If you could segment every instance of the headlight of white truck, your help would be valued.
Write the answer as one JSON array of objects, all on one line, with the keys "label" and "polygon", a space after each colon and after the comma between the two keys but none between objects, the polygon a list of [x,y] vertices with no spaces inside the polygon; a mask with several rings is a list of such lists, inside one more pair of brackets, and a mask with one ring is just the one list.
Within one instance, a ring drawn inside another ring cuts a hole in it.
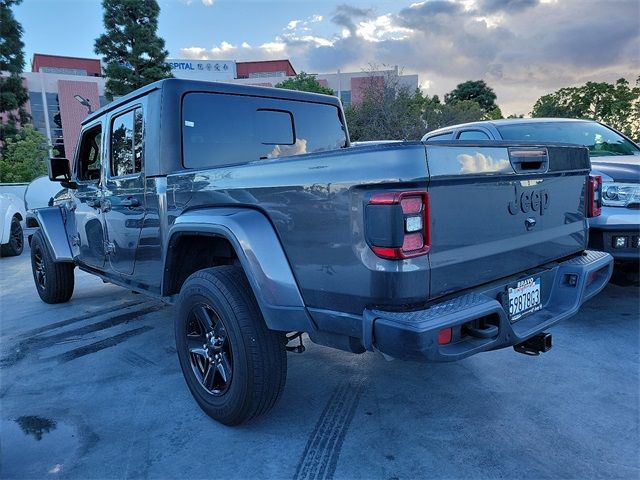
[{"label": "headlight of white truck", "polygon": [[604,182],[602,186],[602,204],[606,206],[613,206],[626,207],[631,204],[636,203],[640,203],[640,184],[631,184],[612,182]]}]

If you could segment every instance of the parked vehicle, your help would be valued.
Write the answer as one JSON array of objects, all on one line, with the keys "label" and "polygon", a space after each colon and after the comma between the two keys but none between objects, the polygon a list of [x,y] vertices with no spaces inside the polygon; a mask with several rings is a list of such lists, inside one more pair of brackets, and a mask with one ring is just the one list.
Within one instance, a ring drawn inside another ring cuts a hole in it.
[{"label": "parked vehicle", "polygon": [[26,214],[22,201],[15,195],[8,193],[2,193],[0,196],[0,253],[3,257],[10,256],[17,256],[22,253],[24,246],[24,240],[23,227]]},{"label": "parked vehicle", "polygon": [[75,266],[116,284],[177,305],[175,324],[176,348],[187,385],[203,411],[224,424],[238,424],[271,410],[285,385],[288,351],[302,351],[302,331],[314,342],[356,353],[376,350],[395,358],[451,362],[484,351],[513,346],[522,353],[538,354],[552,347],[548,327],[576,313],[583,302],[603,289],[612,271],[611,255],[587,250],[587,215],[597,209],[587,150],[578,146],[499,142],[459,146],[433,146],[412,142],[351,147],[338,98],[289,90],[171,79],[146,86],[90,114],[83,123],[75,160],[50,159],[50,177],[68,189],[70,196],[52,207],[36,210],[28,223],[40,227],[31,240],[34,280],[40,299],[51,304],[68,301],[73,294]]},{"label": "parked vehicle", "polygon": [[632,262],[631,267],[637,270],[637,263],[640,258],[640,147],[621,133],[601,123],[587,120],[565,119],[506,119],[502,120],[477,122],[451,126],[430,132],[423,137],[423,141],[430,142],[442,140],[471,141],[503,140],[512,141],[525,140],[539,142],[565,142],[584,145],[588,148],[591,159],[592,173],[602,178],[602,211],[600,216],[590,219],[590,227],[589,248],[608,252],[619,262]]},{"label": "parked vehicle", "polygon": [[63,193],[64,193],[59,182],[52,181],[46,176],[38,177],[28,184],[24,193],[24,202],[26,210],[31,210],[44,207],[51,206],[56,198]]}]

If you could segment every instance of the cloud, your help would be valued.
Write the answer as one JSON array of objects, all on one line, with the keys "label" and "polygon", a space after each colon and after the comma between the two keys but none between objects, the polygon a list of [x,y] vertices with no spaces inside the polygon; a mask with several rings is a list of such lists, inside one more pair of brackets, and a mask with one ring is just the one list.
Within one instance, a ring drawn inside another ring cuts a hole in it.
[{"label": "cloud", "polygon": [[540,3],[539,0],[480,0],[478,3],[479,10],[489,13],[501,12],[501,11],[513,13],[517,12],[521,12],[530,8],[534,7]]},{"label": "cloud", "polygon": [[343,27],[352,35],[356,34],[357,26],[356,22],[365,19],[369,19],[373,17],[373,9],[364,9],[343,4],[336,8],[331,20],[335,24]]},{"label": "cloud", "polygon": [[[201,0],[202,4],[205,6],[211,6],[214,4],[214,0]],[[188,6],[192,5],[193,1],[194,0],[181,0],[182,2]]]},{"label": "cloud", "polygon": [[487,155],[477,152],[474,154],[458,154],[457,159],[461,166],[460,171],[461,174],[486,173],[504,172],[510,170],[510,162],[505,159],[493,159],[491,155]]},{"label": "cloud", "polygon": [[635,0],[609,0],[606,4],[607,14],[603,14],[603,3],[598,0],[428,0],[404,6],[395,11],[377,12],[370,9],[340,4],[326,21],[319,14],[284,23],[281,33],[254,46],[244,43],[239,46],[224,42],[212,47],[198,45],[182,49],[181,54],[190,58],[210,58],[246,60],[289,58],[296,69],[312,72],[359,71],[373,64],[400,65],[408,73],[419,73],[421,85],[428,86],[426,93],[442,95],[459,83],[471,79],[484,79],[496,91],[503,113],[528,113],[538,97],[562,87],[592,81],[614,81],[622,76],[633,82],[640,73],[637,62],[640,39],[640,3]]}]

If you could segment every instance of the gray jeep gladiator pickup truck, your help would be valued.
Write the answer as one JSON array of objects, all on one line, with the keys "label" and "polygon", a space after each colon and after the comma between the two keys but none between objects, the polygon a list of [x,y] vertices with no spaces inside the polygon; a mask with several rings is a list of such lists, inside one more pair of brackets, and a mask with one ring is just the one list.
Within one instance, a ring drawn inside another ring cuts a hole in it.
[{"label": "gray jeep gladiator pickup truck", "polygon": [[83,123],[74,160],[49,159],[50,179],[59,181],[70,193],[49,207],[36,210],[27,223],[38,227],[31,240],[32,269],[37,292],[45,303],[68,302],[73,292],[75,266],[108,281],[177,305],[174,322],[177,353],[186,382],[197,403],[214,419],[232,426],[271,410],[284,387],[288,350],[303,350],[296,342],[304,331],[313,342],[356,353],[376,350],[395,358],[450,362],[484,351],[513,346],[522,353],[537,354],[550,348],[549,326],[576,313],[583,302],[603,289],[612,272],[612,257],[606,253],[587,251],[588,216],[599,204],[597,184],[589,178],[590,162],[586,149],[571,145],[512,142],[460,142],[430,146],[419,142],[351,146],[340,102],[334,97],[286,90],[170,79],[146,86],[90,114]]}]

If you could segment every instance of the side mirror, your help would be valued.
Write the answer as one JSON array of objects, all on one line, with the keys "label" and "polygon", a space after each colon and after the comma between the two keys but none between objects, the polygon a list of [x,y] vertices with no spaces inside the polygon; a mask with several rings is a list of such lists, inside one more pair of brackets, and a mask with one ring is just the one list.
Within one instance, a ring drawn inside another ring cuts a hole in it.
[{"label": "side mirror", "polygon": [[77,188],[77,184],[71,180],[71,173],[69,161],[65,158],[50,157],[48,161],[48,176],[51,181],[60,182],[63,187],[68,188]]}]

